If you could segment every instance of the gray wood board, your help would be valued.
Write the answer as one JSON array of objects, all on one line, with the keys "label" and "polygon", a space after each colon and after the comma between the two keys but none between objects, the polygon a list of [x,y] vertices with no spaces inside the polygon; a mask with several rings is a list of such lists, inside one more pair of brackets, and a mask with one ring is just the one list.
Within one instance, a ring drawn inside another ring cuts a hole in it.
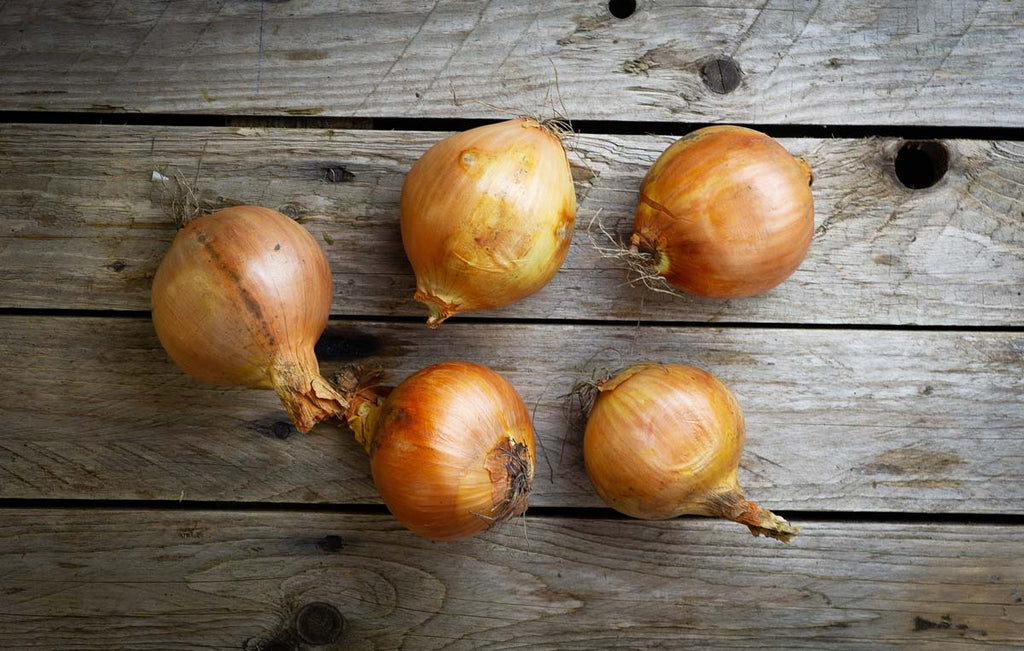
[{"label": "gray wood board", "polygon": [[[427,310],[410,299],[416,286],[401,245],[397,204],[404,176],[418,156],[446,133],[282,129],[0,125],[0,306],[24,308],[148,309],[151,278],[174,233],[164,183],[152,181],[154,171],[196,179],[214,201],[267,204],[297,218],[323,243],[336,280],[334,314],[369,316],[425,315]],[[806,261],[789,280],[761,297],[727,301],[670,296],[631,285],[620,261],[602,257],[591,240],[609,245],[596,223],[627,239],[640,183],[649,166],[673,139],[669,137],[580,135],[573,155],[581,197],[575,237],[563,269],[543,291],[507,308],[476,313],[488,317],[769,322],[966,325],[1022,325],[1024,315],[1024,143],[950,140],[951,171],[935,187],[914,191],[901,186],[894,176],[892,160],[900,142],[889,139],[787,139],[782,142],[814,167],[817,232]]]},{"label": "gray wood board", "polygon": [[[639,2],[636,13],[624,21],[611,16],[606,2],[533,0],[512,2],[468,1],[341,3],[327,1],[190,3],[151,0],[132,3],[7,0],[0,21],[0,108],[10,110],[361,116],[472,117],[495,115],[483,102],[516,112],[563,113],[574,119],[823,124],[1023,126],[1024,122],[1024,52],[1021,45],[1024,4],[1021,0],[894,3],[881,1],[795,2],[788,0]],[[716,94],[703,83],[700,70],[711,59],[731,56],[742,72],[739,87],[729,94]]]},{"label": "gray wood board", "polygon": [[389,516],[270,512],[50,510],[3,510],[0,519],[0,632],[8,648],[101,649],[260,649],[287,638],[297,609],[312,602],[329,603],[347,618],[346,634],[326,649],[453,649],[734,648],[972,648],[986,643],[1001,649],[1024,643],[1024,568],[1019,530],[1013,526],[852,522],[807,524],[791,546],[752,537],[736,524],[695,519],[655,522],[530,517],[472,540],[445,544],[428,543],[401,529]]},{"label": "gray wood board", "polygon": [[[566,397],[575,382],[643,360],[688,363],[711,370],[734,389],[747,416],[747,437],[740,478],[750,497],[770,508],[791,510],[1022,513],[1024,506],[1024,334],[992,333],[691,328],[454,323],[434,332],[419,324],[333,323],[321,349],[325,374],[355,359],[387,368],[394,383],[430,364],[454,357],[478,361],[507,376],[532,411],[539,442],[533,505],[575,507],[602,506],[583,471],[580,433],[565,417]],[[0,497],[362,503],[378,502],[365,454],[343,425],[321,424],[309,435],[276,436],[287,417],[273,392],[213,387],[190,379],[166,358],[147,319],[5,316],[0,323]]]}]

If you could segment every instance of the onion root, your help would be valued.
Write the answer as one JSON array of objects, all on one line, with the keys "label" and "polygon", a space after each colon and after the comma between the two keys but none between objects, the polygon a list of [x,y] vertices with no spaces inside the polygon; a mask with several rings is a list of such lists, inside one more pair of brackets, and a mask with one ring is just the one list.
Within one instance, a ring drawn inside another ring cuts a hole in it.
[{"label": "onion root", "polygon": [[[687,297],[685,293],[674,288],[657,270],[657,260],[653,254],[634,243],[627,244],[615,238],[600,221],[599,214],[595,215],[588,224],[586,232],[592,248],[603,258],[619,261],[625,265],[627,273],[626,285],[643,284],[648,290],[680,297]],[[593,233],[594,225],[606,243]]]},{"label": "onion root", "polygon": [[532,484],[532,478],[529,447],[510,438],[500,442],[490,453],[485,463],[492,480],[499,480],[503,475],[508,478],[504,496],[496,503],[493,514],[477,513],[477,516],[492,524],[502,523],[526,511]]}]

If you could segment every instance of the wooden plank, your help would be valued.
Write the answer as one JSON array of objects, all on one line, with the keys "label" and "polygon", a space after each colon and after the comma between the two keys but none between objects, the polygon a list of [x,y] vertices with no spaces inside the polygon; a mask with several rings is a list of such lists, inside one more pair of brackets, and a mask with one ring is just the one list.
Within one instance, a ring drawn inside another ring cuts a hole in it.
[{"label": "wooden plank", "polygon": [[[469,117],[494,115],[482,102],[527,112],[560,110],[575,119],[696,121],[701,122],[1024,126],[1024,54],[1020,40],[1024,4],[1021,0],[893,3],[880,1],[794,2],[787,0],[640,2],[636,13],[623,21],[612,16],[607,3],[560,0],[337,3],[328,1],[187,3],[153,0],[132,3],[8,0],[0,22],[0,108],[14,110],[362,116]],[[738,89],[719,95],[702,81],[702,68],[715,58],[728,58],[741,70]]]},{"label": "wooden plank", "polygon": [[[1,306],[28,308],[148,309],[151,277],[173,234],[161,183],[152,182],[153,170],[189,175],[215,198],[268,205],[297,217],[323,244],[333,268],[336,289],[335,314],[373,316],[427,314],[412,298],[415,284],[400,242],[397,205],[404,174],[423,151],[446,133],[282,129],[8,125],[0,130],[0,302]],[[625,284],[627,275],[618,261],[600,257],[586,233],[595,215],[618,236],[629,237],[639,183],[647,169],[673,138],[665,137],[580,135],[574,155],[582,194],[575,239],[564,267],[547,288],[514,306],[477,314],[492,317],[887,324],[1018,325],[1024,322],[1024,218],[1024,143],[950,140],[951,170],[935,187],[913,191],[898,184],[891,163],[900,142],[888,139],[787,139],[783,144],[809,160],[817,176],[814,187],[818,229],[807,259],[793,277],[762,297],[729,301],[673,297]]]},{"label": "wooden plank", "polygon": [[[583,470],[579,435],[565,419],[565,396],[577,380],[643,360],[691,363],[711,370],[734,388],[746,413],[748,434],[740,478],[750,495],[770,508],[793,510],[1024,513],[1024,376],[1024,334],[990,333],[577,326],[453,323],[442,331],[428,331],[420,325],[352,322],[333,325],[320,350],[327,374],[358,355],[389,370],[396,381],[429,364],[456,357],[487,364],[510,379],[532,411],[540,445],[532,505],[601,506]],[[274,425],[287,419],[274,393],[204,386],[182,374],[165,356],[145,319],[9,317],[0,321],[0,497],[363,503],[378,502],[364,453],[344,427],[324,423],[310,435],[279,439]]]},{"label": "wooden plank", "polygon": [[973,648],[984,644],[1004,649],[1024,643],[1024,569],[1019,526],[947,524],[809,523],[790,547],[751,537],[738,526],[695,519],[655,522],[534,517],[471,541],[433,545],[403,530],[388,516],[271,512],[3,510],[0,520],[0,560],[4,569],[0,594],[0,632],[9,648],[258,649],[288,638],[297,610],[314,601],[329,604],[341,612],[349,626],[330,649],[454,649],[727,648]]}]

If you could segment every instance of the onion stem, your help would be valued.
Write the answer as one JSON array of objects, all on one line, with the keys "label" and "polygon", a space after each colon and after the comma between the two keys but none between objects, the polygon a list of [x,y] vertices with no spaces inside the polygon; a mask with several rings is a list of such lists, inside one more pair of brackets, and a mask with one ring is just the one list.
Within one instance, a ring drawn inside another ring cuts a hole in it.
[{"label": "onion stem", "polygon": [[345,369],[333,377],[332,382],[346,399],[348,406],[344,413],[344,419],[354,434],[356,439],[369,455],[384,401],[393,388],[379,385],[385,375],[382,369],[368,369],[359,366]]},{"label": "onion stem", "polygon": [[796,534],[798,530],[791,525],[783,518],[747,499],[738,487],[733,486],[713,491],[707,497],[710,515],[716,516],[746,525],[755,537],[761,535],[779,540],[788,544],[792,536]]},{"label": "onion stem", "polygon": [[428,308],[429,316],[427,323],[428,327],[435,328],[458,311],[458,305],[447,302],[440,298],[429,293],[418,289],[414,296],[414,300],[421,302]]},{"label": "onion stem", "polygon": [[275,392],[281,399],[290,417],[300,431],[308,432],[316,423],[344,412],[349,404],[347,399],[330,385],[319,373],[298,365],[288,365],[273,368],[270,373]]}]

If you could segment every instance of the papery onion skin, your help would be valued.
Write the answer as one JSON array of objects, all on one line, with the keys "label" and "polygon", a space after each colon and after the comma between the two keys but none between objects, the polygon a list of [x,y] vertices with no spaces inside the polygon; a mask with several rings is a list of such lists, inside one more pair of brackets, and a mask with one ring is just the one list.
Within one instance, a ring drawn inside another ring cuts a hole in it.
[{"label": "papery onion skin", "polygon": [[528,410],[513,386],[498,373],[472,362],[453,361],[436,364],[411,375],[383,399],[379,407],[367,405],[361,410],[358,397],[353,400],[354,412],[348,421],[369,451],[374,483],[392,514],[411,531],[431,540],[455,540],[472,536],[525,511],[534,475],[535,452],[534,433]]},{"label": "papery onion skin", "polygon": [[161,344],[178,366],[197,379],[215,384],[275,389],[299,431],[307,432],[316,422],[343,412],[348,403],[320,374],[313,348],[328,322],[332,297],[332,280],[327,260],[311,233],[278,211],[256,206],[237,206],[191,220],[177,234],[157,270],[152,287],[152,319]]},{"label": "papery onion skin", "polygon": [[797,269],[808,251],[814,230],[813,199],[810,188],[813,176],[807,162],[790,154],[772,138],[755,130],[733,126],[712,126],[695,131],[671,145],[650,168],[642,184],[631,240],[632,247],[651,256],[653,270],[675,287],[704,297],[733,298],[752,296],[776,287]]},{"label": "papery onion skin", "polygon": [[685,365],[645,363],[628,368],[601,385],[584,433],[584,459],[587,472],[599,496],[611,507],[630,516],[643,519],[666,519],[685,514],[721,517],[746,524],[752,532],[786,541],[795,531],[783,519],[747,500],[738,485],[737,471],[744,440],[744,418],[736,398],[722,382],[706,371]]},{"label": "papery onion skin", "polygon": [[427,324],[434,328],[456,312],[502,307],[528,296],[545,286],[560,268],[568,252],[576,213],[575,192],[567,155],[556,133],[534,120],[521,118],[471,129],[446,138],[429,149],[412,167],[403,185],[400,205],[402,240],[417,280],[416,300],[425,304],[431,313]]}]

